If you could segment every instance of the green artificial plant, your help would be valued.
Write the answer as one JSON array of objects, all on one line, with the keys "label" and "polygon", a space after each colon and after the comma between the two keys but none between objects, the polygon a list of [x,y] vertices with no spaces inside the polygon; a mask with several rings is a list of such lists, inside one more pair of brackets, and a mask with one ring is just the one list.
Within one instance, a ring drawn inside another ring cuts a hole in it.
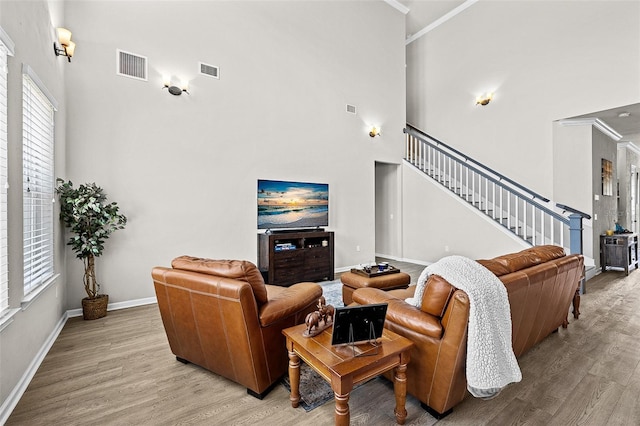
[{"label": "green artificial plant", "polygon": [[102,189],[94,183],[82,184],[75,189],[71,181],[66,182],[58,177],[56,191],[60,200],[60,218],[64,225],[69,228],[74,235],[70,238],[67,244],[71,246],[77,257],[84,261],[84,275],[83,279],[85,290],[90,300],[100,297],[100,286],[96,280],[95,267],[95,258],[103,254],[105,241],[113,231],[123,229],[127,221],[126,217],[119,213],[119,208],[115,202],[108,203],[107,198]]}]

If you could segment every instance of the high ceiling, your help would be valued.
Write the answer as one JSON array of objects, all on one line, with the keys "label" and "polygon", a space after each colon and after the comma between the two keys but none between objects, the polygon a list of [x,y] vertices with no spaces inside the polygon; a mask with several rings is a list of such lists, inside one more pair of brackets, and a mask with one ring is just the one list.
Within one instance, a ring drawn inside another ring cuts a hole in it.
[{"label": "high ceiling", "polygon": [[465,0],[398,0],[398,2],[407,7],[410,11],[406,16],[406,27],[407,37],[412,36],[435,21],[465,2]]},{"label": "high ceiling", "polygon": [[[392,0],[406,7],[409,11],[406,15],[406,28],[407,38],[414,36],[422,30],[455,9],[467,3],[467,6],[473,7],[474,0]],[[570,118],[598,118],[604,122],[610,127],[623,136],[635,135],[640,134],[640,104],[634,104],[601,111]],[[621,117],[620,113],[629,113],[630,115],[626,117]]]}]

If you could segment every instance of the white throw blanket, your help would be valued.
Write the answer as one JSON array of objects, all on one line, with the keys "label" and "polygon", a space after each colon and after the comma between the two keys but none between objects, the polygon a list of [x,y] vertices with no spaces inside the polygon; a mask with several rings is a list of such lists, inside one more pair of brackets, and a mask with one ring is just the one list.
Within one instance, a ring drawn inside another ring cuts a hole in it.
[{"label": "white throw blanket", "polygon": [[470,313],[468,327],[466,373],[468,390],[473,396],[487,399],[496,396],[507,384],[521,381],[522,375],[512,348],[512,331],[509,302],[506,290],[503,284],[493,273],[477,262],[462,256],[448,256],[426,267],[420,275],[413,298],[406,299],[407,303],[420,307],[426,283],[430,275],[434,274],[442,277],[455,287],[466,292],[470,301]]}]

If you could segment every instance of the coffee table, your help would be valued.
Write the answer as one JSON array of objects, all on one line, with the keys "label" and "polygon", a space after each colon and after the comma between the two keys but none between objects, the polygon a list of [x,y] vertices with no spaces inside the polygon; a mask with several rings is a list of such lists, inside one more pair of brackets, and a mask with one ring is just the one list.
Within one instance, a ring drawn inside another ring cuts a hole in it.
[{"label": "coffee table", "polygon": [[350,421],[349,396],[354,385],[366,381],[394,368],[395,417],[398,424],[404,424],[407,414],[405,407],[406,397],[406,370],[410,358],[409,351],[413,345],[411,341],[385,328],[377,347],[367,343],[354,346],[357,356],[354,355],[352,346],[331,346],[331,328],[313,337],[302,337],[307,325],[303,324],[283,330],[289,357],[289,376],[291,389],[290,398],[292,407],[299,407],[300,363],[301,359],[322,377],[330,383],[335,396],[335,426],[348,426]]}]

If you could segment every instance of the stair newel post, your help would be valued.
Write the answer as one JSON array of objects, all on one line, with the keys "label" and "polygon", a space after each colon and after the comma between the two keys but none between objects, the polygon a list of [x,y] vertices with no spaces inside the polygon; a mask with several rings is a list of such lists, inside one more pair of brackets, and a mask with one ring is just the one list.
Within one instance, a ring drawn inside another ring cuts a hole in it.
[{"label": "stair newel post", "polygon": [[[570,254],[583,254],[583,242],[582,233],[583,229],[582,224],[582,215],[575,213],[569,215],[570,250]],[[585,279],[583,278],[580,282],[580,289],[579,293],[584,295],[585,289]]]}]

